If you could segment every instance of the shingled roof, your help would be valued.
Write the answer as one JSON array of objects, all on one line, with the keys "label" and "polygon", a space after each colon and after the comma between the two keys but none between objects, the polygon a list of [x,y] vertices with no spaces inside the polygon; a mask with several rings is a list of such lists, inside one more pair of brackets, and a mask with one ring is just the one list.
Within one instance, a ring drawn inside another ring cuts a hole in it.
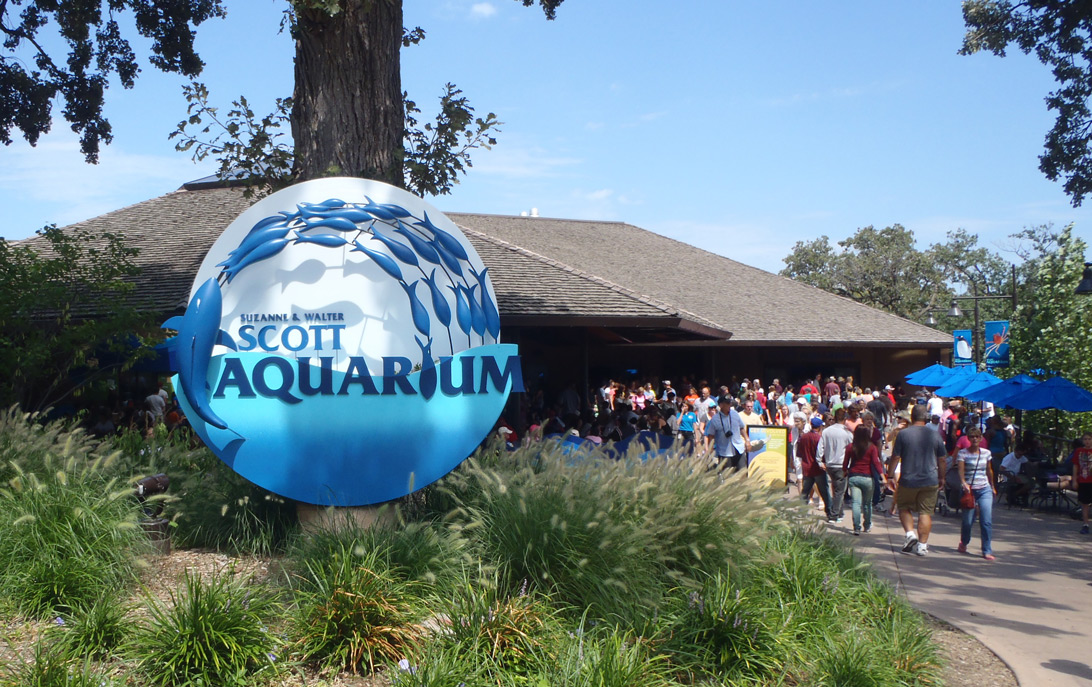
[{"label": "shingled roof", "polygon": [[[943,333],[624,223],[448,213],[458,223],[490,269],[502,321],[512,324],[551,324],[643,327],[678,330],[689,338],[725,341],[731,345],[816,343],[915,346],[951,343]],[[251,204],[240,189],[197,186],[180,190],[73,225],[95,233],[108,231],[125,235],[130,245],[140,250],[138,261],[143,269],[136,288],[141,308],[167,313],[184,309],[195,274],[209,248],[225,227]],[[659,279],[666,271],[680,270],[679,278]],[[706,291],[689,288],[696,282],[714,286]]]},{"label": "shingled roof", "polygon": [[[856,302],[625,223],[471,214],[447,213],[457,225],[550,258],[671,306],[733,333],[728,345],[866,344],[876,346],[923,346],[951,345],[950,337],[942,332]],[[695,284],[709,284],[709,289],[694,289]]]}]

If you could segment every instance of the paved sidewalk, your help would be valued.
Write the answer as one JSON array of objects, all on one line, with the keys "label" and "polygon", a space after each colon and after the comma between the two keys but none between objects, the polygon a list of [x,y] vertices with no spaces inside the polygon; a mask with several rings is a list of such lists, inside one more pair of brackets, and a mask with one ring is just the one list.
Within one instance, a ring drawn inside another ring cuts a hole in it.
[{"label": "paved sidewalk", "polygon": [[854,538],[848,510],[843,525],[830,526],[833,532],[842,532],[913,605],[973,635],[1008,663],[1023,687],[1067,687],[1092,685],[1092,536],[1077,534],[1081,523],[1065,515],[1007,508],[1003,505],[994,508],[993,546],[996,562],[984,561],[976,521],[968,554],[957,553],[960,525],[958,516],[936,517],[926,558],[901,553],[904,534],[897,518],[878,514],[871,533]]}]

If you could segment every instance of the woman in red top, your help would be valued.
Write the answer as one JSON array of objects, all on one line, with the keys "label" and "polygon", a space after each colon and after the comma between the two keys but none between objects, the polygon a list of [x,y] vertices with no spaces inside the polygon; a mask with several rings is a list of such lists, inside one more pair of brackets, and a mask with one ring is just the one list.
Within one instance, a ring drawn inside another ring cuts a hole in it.
[{"label": "woman in red top", "polygon": [[865,533],[871,530],[872,518],[873,476],[878,475],[885,486],[886,480],[883,466],[880,461],[879,453],[872,441],[872,431],[861,424],[854,430],[852,443],[847,447],[844,462],[850,491],[852,495],[852,519],[855,536],[861,533],[863,510],[863,525]]}]

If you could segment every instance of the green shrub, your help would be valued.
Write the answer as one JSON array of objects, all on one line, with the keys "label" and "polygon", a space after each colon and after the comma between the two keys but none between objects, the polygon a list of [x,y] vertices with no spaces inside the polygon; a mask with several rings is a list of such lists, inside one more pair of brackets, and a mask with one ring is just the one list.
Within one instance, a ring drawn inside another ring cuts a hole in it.
[{"label": "green shrub", "polygon": [[558,661],[547,671],[545,684],[579,687],[667,687],[678,684],[672,677],[672,667],[664,655],[656,653],[647,640],[614,630],[607,633],[586,633],[580,630],[565,644]]},{"label": "green shrub", "polygon": [[78,607],[63,621],[63,632],[60,641],[73,654],[99,660],[109,657],[124,644],[130,633],[131,620],[128,616],[129,608],[116,595],[108,594]]},{"label": "green shrub", "polygon": [[396,510],[392,521],[365,527],[346,517],[344,521],[330,520],[325,527],[300,532],[292,538],[286,555],[298,571],[306,571],[309,566],[337,565],[338,555],[345,550],[361,553],[375,551],[380,564],[403,579],[423,582],[441,588],[448,586],[454,581],[466,560],[465,541],[442,525],[432,522],[406,522]]},{"label": "green shrub", "polygon": [[885,687],[902,684],[897,669],[889,663],[880,659],[875,647],[879,642],[869,642],[858,634],[842,632],[838,637],[828,637],[820,644],[821,649],[813,662],[813,671],[808,684],[818,687],[828,685],[837,685],[841,687]]},{"label": "green shrub", "polygon": [[932,642],[932,632],[919,612],[911,608],[908,603],[894,595],[886,586],[881,586],[885,593],[873,603],[867,613],[867,636],[884,638],[877,647],[880,662],[894,667],[897,679],[893,684],[911,686],[939,685],[941,661],[937,645]]},{"label": "green shrub", "polygon": [[[31,417],[9,412],[0,417],[0,442],[8,462],[2,467],[7,478],[0,490],[0,592],[19,612],[39,618],[85,605],[133,582],[136,557],[149,550],[147,540],[138,524],[139,509],[130,487],[114,475],[118,455],[97,456],[86,436],[79,430],[67,431],[62,425],[36,425]],[[19,444],[27,446],[25,454],[18,452]]]},{"label": "green shrub", "polygon": [[[881,684],[902,685],[936,685],[938,670],[937,650],[921,617],[885,583],[877,579],[871,569],[843,544],[827,536],[797,531],[776,536],[767,541],[741,576],[745,581],[745,592],[755,604],[769,608],[777,608],[793,638],[788,672],[807,684],[840,684],[831,676],[838,676],[849,684],[870,684],[869,680],[887,680]],[[860,645],[845,645],[844,635],[862,638]],[[838,654],[848,650],[861,654],[848,657]],[[883,666],[894,666],[895,670],[888,675]]]},{"label": "green shrub", "polygon": [[394,687],[474,687],[498,684],[495,680],[491,682],[486,668],[473,656],[463,653],[456,645],[434,642],[425,646],[415,654],[413,659],[402,659],[397,664],[390,667],[387,673]]},{"label": "green shrub", "polygon": [[693,676],[769,678],[780,671],[791,652],[789,638],[783,631],[780,616],[776,609],[769,609],[745,595],[741,589],[733,588],[725,576],[719,574],[708,580],[702,589],[688,592],[680,589],[663,620],[661,650],[686,673]]},{"label": "green shrub", "polygon": [[382,563],[382,552],[377,550],[365,551],[342,545],[328,560],[307,562],[306,569],[293,578],[296,602],[294,651],[304,660],[334,671],[347,670],[358,674],[405,657],[418,643],[422,631],[418,623],[423,613],[423,605],[419,595],[420,583],[405,580]]},{"label": "green shrub", "polygon": [[256,583],[236,580],[226,573],[204,581],[197,573],[186,572],[182,591],[171,593],[167,603],[152,602],[149,606],[149,619],[138,626],[128,650],[136,665],[137,671],[143,674],[150,684],[177,687],[182,685],[225,686],[245,684],[261,671],[272,669],[279,643],[266,625],[276,617],[277,606],[269,591]]},{"label": "green shrub", "polygon": [[33,646],[31,654],[28,658],[17,657],[6,666],[0,665],[0,687],[109,687],[115,683],[94,667],[88,658],[81,659],[65,647],[43,638],[38,640]]},{"label": "green shrub", "polygon": [[192,437],[186,433],[157,436],[148,441],[136,432],[128,432],[115,439],[114,446],[125,456],[131,472],[142,474],[166,473],[171,479],[169,507],[165,514],[173,523],[172,540],[176,546],[184,548],[206,548],[237,553],[268,555],[282,550],[298,522],[294,504],[250,482],[236,473],[204,446],[195,447]]},{"label": "green shrub", "polygon": [[522,590],[515,594],[508,593],[493,583],[466,580],[441,608],[447,622],[438,641],[454,646],[462,656],[470,657],[490,675],[528,676],[539,672],[556,660],[556,642],[562,634],[557,612],[546,599]]},{"label": "green shrub", "polygon": [[538,447],[513,454],[510,465],[486,469],[471,460],[439,486],[458,505],[451,519],[474,544],[488,563],[500,569],[505,586],[516,586],[524,579],[576,609],[590,608],[592,617],[620,619],[633,625],[658,606],[666,590],[682,584],[697,588],[705,574],[728,569],[728,563],[789,523],[778,515],[777,496],[737,476],[723,481],[715,474],[707,473],[699,462],[668,459],[608,461],[589,458],[575,465]]}]

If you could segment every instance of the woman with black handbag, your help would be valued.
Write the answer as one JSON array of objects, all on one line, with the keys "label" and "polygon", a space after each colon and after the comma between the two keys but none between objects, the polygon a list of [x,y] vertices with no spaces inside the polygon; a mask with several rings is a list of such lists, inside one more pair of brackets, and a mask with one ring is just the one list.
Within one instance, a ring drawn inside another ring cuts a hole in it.
[{"label": "woman with black handbag", "polygon": [[961,553],[967,553],[967,546],[970,542],[973,523],[977,512],[979,518],[983,557],[989,561],[995,560],[992,550],[992,504],[997,492],[990,451],[982,446],[983,439],[981,430],[971,425],[965,433],[971,447],[960,450],[957,455],[957,467],[962,489],[961,505],[962,513],[961,540],[957,550]]}]

